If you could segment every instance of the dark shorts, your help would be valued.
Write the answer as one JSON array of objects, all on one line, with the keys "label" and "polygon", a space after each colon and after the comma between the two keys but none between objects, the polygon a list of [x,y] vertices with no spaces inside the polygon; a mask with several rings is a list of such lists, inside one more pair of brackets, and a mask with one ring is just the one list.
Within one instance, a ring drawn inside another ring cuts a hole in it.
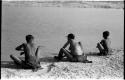
[{"label": "dark shorts", "polygon": [[25,64],[28,65],[33,68],[36,68],[40,66],[40,61],[35,57],[31,57],[31,55],[29,59],[25,61]]},{"label": "dark shorts", "polygon": [[40,64],[35,62],[34,63],[32,62],[25,62],[24,60],[23,65],[25,68],[31,68],[33,69],[41,67],[40,66]]},{"label": "dark shorts", "polygon": [[12,55],[10,55],[10,57],[14,62],[16,64],[23,67],[24,68],[34,68],[32,69],[40,67],[40,61],[36,60],[35,61],[35,57],[34,59],[33,57],[27,60],[22,60]]},{"label": "dark shorts", "polygon": [[83,62],[87,60],[87,56],[81,55],[76,55],[78,56],[74,56],[71,61],[74,62]]}]

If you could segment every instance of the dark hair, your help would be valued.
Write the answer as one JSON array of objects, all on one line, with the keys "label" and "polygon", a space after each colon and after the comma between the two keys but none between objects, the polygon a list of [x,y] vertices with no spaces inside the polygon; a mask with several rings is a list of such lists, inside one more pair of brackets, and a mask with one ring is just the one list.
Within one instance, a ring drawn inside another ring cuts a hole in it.
[{"label": "dark hair", "polygon": [[74,34],[70,33],[70,35],[69,33],[67,37],[71,39],[74,39],[75,38]]},{"label": "dark hair", "polygon": [[35,38],[31,35],[26,35],[26,41],[29,42],[31,42],[29,41]]},{"label": "dark hair", "polygon": [[110,33],[108,32],[110,31],[104,31],[103,34],[103,36],[108,37]]}]

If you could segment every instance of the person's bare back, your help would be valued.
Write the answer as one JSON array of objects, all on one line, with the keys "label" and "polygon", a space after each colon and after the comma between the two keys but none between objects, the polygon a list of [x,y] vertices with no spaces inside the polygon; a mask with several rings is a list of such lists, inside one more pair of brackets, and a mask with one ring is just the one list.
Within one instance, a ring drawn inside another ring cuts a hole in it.
[{"label": "person's bare back", "polygon": [[30,62],[31,63],[36,61],[37,59],[36,54],[35,56],[36,50],[37,49],[35,45],[33,44],[24,43],[24,47],[23,45],[24,49],[25,59],[26,62]]},{"label": "person's bare back", "polygon": [[21,64],[19,65],[26,66],[27,66],[33,69],[34,70],[38,70],[36,69],[40,68],[40,62],[38,56],[40,52],[39,47],[40,49],[39,45],[38,48],[34,42],[34,37],[31,35],[27,35],[26,38],[26,42],[28,43],[24,43],[17,47],[16,48],[17,51],[21,51],[21,54],[19,55],[23,55],[24,53],[25,57],[25,60],[23,61],[21,61],[16,57],[12,55],[10,55],[10,58],[14,60],[14,62],[19,63]]},{"label": "person's bare back", "polygon": [[75,55],[75,56],[79,55],[83,55],[82,45],[81,47],[80,42],[76,42],[75,40],[71,40],[70,43],[70,49],[71,47],[70,51],[71,49],[71,54]]},{"label": "person's bare back", "polygon": [[79,43],[81,42],[77,42],[75,46],[75,51],[76,55],[84,55],[83,50],[80,44]]}]

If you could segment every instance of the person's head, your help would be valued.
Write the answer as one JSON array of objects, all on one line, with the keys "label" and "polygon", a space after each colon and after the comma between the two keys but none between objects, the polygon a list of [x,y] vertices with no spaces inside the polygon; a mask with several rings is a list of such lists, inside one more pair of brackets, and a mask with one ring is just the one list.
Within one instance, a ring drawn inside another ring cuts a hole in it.
[{"label": "person's head", "polygon": [[106,39],[107,39],[110,33],[108,32],[110,31],[104,31],[103,34],[103,38]]},{"label": "person's head", "polygon": [[75,39],[75,38],[74,34],[70,33],[70,35],[69,33],[67,37],[69,41],[71,39]]},{"label": "person's head", "polygon": [[26,39],[27,43],[33,43],[34,41],[34,37],[31,35],[26,35]]}]

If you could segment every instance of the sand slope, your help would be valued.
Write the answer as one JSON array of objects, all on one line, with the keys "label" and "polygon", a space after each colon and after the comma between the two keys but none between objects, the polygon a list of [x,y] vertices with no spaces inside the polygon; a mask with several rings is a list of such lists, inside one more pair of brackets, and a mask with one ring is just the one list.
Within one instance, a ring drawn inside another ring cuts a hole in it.
[{"label": "sand slope", "polygon": [[56,79],[60,78],[65,79],[76,79],[80,78],[95,79],[115,79],[120,78],[118,79],[123,79],[124,61],[123,62],[124,51],[122,50],[113,50],[115,51],[111,54],[113,55],[105,56],[88,56],[88,59],[93,61],[93,63],[84,63],[68,62],[56,62],[51,58],[45,58],[41,60],[41,65],[43,69],[40,70],[36,72],[32,72],[32,70],[19,69],[14,68],[14,66],[9,68],[3,66],[1,69],[2,70],[1,73],[2,79],[6,79],[17,78],[21,79],[24,78],[35,78],[37,77],[42,79],[46,78],[50,79],[51,78]]}]

